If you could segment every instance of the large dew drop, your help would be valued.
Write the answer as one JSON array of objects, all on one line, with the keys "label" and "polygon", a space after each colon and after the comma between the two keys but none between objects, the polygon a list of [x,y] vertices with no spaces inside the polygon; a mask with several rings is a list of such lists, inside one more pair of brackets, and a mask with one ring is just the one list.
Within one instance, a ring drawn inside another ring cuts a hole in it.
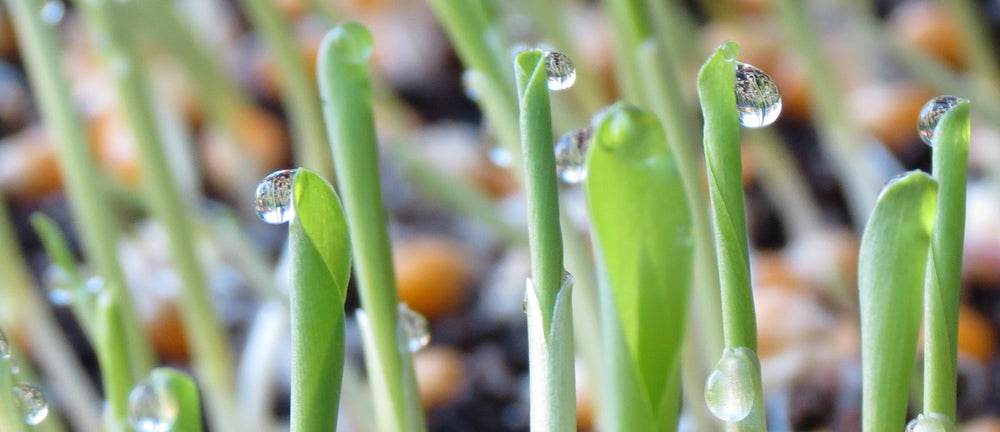
[{"label": "large dew drop", "polygon": [[419,313],[410,309],[405,303],[399,303],[398,308],[400,334],[410,352],[415,352],[427,346],[430,342],[431,336],[427,319]]},{"label": "large dew drop", "polygon": [[934,132],[941,118],[949,111],[961,102],[962,99],[951,95],[942,95],[932,99],[925,104],[920,113],[918,119],[918,132],[921,139],[928,145],[933,145],[933,138]]},{"label": "large dew drop", "polygon": [[554,147],[556,170],[558,176],[564,183],[575,184],[582,182],[587,177],[587,173],[585,164],[586,160],[586,153],[591,141],[592,130],[588,127],[575,130],[567,133],[561,137]]},{"label": "large dew drop", "polygon": [[24,422],[29,425],[37,425],[47,417],[49,410],[46,400],[42,391],[33,385],[22,383],[12,388],[15,397],[14,403],[19,412],[22,416]]},{"label": "large dew drop", "polygon": [[740,62],[736,67],[735,93],[740,125],[750,128],[758,128],[770,125],[777,119],[781,111],[782,105],[781,97],[777,86],[771,77],[755,66]]},{"label": "large dew drop", "polygon": [[139,432],[165,432],[170,430],[178,415],[179,409],[177,399],[173,392],[164,386],[151,383],[143,383],[133,387],[128,396],[128,418],[131,425]]},{"label": "large dew drop", "polygon": [[921,414],[907,424],[905,431],[908,432],[954,432],[955,428],[953,424],[949,418],[943,415],[935,413],[932,413],[927,415]]},{"label": "large dew drop", "polygon": [[545,54],[545,65],[547,76],[547,88],[552,91],[558,91],[568,89],[575,83],[576,75],[575,67],[569,57],[562,53],[557,51],[547,51]]},{"label": "large dew drop", "polygon": [[293,181],[296,171],[292,169],[275,171],[264,178],[258,185],[255,192],[255,206],[258,216],[264,221],[270,224],[280,224],[288,222],[296,215],[292,201],[292,189]]},{"label": "large dew drop", "polygon": [[753,377],[754,367],[751,358],[756,357],[752,350],[742,347],[734,349],[726,349],[706,383],[705,394],[706,403],[712,414],[721,420],[728,422],[737,422],[742,420],[750,414],[754,404],[754,381]]}]

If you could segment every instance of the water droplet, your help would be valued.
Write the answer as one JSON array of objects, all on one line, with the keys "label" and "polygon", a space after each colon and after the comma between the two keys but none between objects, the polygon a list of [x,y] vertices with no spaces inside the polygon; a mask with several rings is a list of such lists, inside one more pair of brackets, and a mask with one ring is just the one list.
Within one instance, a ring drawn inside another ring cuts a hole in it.
[{"label": "water droplet", "polygon": [[908,432],[951,432],[955,430],[954,423],[946,416],[936,413],[932,413],[927,415],[921,414],[907,424],[905,431]]},{"label": "water droplet", "polygon": [[271,224],[280,224],[288,222],[296,215],[292,201],[292,187],[296,169],[289,170],[281,170],[273,172],[264,178],[257,187],[255,193],[255,205],[258,216],[265,222]]},{"label": "water droplet", "polygon": [[507,168],[511,166],[513,162],[513,157],[510,151],[505,148],[497,146],[491,149],[489,153],[489,158],[493,163],[499,167]]},{"label": "water droplet", "polygon": [[95,295],[101,292],[104,288],[106,284],[103,278],[99,276],[91,276],[85,283],[85,287],[88,292]]},{"label": "water droplet", "polygon": [[67,272],[57,265],[49,265],[45,271],[45,279],[49,288],[48,295],[51,302],[57,306],[66,306],[70,304],[74,301],[75,297],[73,290],[73,282]]},{"label": "water droplet", "polygon": [[563,268],[562,274],[561,285],[561,289],[568,288],[572,287],[575,282],[574,276],[567,270]]},{"label": "water droplet", "polygon": [[569,132],[562,136],[555,146],[555,157],[556,171],[560,179],[564,182],[570,184],[576,184],[582,182],[587,176],[586,166],[585,166],[587,150],[590,144],[591,140],[592,129],[588,127],[582,128]]},{"label": "water droplet", "polygon": [[19,364],[16,359],[12,357],[8,357],[6,361],[10,362],[9,363],[9,369],[11,374],[16,375],[20,373],[20,368]]},{"label": "water droplet", "polygon": [[398,308],[400,330],[407,347],[410,352],[415,352],[425,347],[429,344],[431,336],[427,319],[419,313],[410,309],[406,303],[399,303]]},{"label": "water droplet", "polygon": [[781,97],[777,86],[771,77],[757,67],[744,63],[739,63],[736,67],[736,74],[735,93],[740,125],[750,128],[758,128],[770,125],[777,119],[781,111],[782,105]]},{"label": "water droplet", "polygon": [[179,409],[177,400],[173,392],[163,385],[147,382],[135,386],[130,392],[128,398],[128,418],[131,425],[139,432],[165,432],[170,429],[177,417]]},{"label": "water droplet", "polygon": [[15,397],[14,404],[21,414],[25,423],[31,425],[37,425],[47,417],[49,410],[44,394],[39,388],[29,384],[22,383],[12,388]]},{"label": "water droplet", "polygon": [[11,351],[9,343],[5,335],[1,329],[0,331],[0,359],[8,359],[11,355]]},{"label": "water droplet", "polygon": [[362,63],[368,61],[373,51],[373,38],[369,30],[363,25],[354,21],[350,21],[340,25],[332,30],[329,36],[333,39],[332,47],[338,51],[344,60],[355,63]]},{"label": "water droplet", "polygon": [[49,25],[56,25],[60,23],[65,14],[65,6],[61,1],[55,0],[44,2],[40,12],[42,21]]},{"label": "water droplet", "polygon": [[933,145],[933,138],[934,132],[940,120],[945,114],[962,101],[962,99],[951,95],[943,95],[934,98],[927,102],[923,107],[918,118],[918,132],[921,139],[928,145]]},{"label": "water droplet", "polygon": [[721,45],[723,58],[728,61],[734,61],[738,55],[739,51],[739,46],[735,42],[731,40],[727,40]]},{"label": "water droplet", "polygon": [[750,356],[756,357],[753,351],[743,347],[733,349],[727,348],[707,380],[705,391],[706,404],[714,416],[726,422],[737,422],[742,420],[750,414],[754,403],[754,383],[753,376],[754,368]]},{"label": "water droplet", "polygon": [[558,91],[568,89],[574,84],[576,77],[575,67],[569,57],[562,53],[557,51],[547,51],[545,54],[545,64],[547,76],[547,86],[550,91]]}]

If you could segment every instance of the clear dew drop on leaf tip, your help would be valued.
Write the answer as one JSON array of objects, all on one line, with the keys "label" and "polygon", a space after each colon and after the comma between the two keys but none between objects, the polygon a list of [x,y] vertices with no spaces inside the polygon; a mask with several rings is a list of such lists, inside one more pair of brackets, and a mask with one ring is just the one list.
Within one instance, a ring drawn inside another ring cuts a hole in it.
[{"label": "clear dew drop on leaf tip", "polygon": [[546,51],[544,55],[547,78],[547,88],[552,91],[561,91],[569,88],[575,83],[576,75],[575,67],[569,57],[562,53],[557,51]]},{"label": "clear dew drop on leaf tip", "polygon": [[264,222],[271,224],[282,224],[288,222],[296,215],[292,201],[292,186],[296,170],[292,169],[286,169],[273,172],[264,178],[258,185],[255,192],[255,208],[258,215]]},{"label": "clear dew drop on leaf tip", "polygon": [[918,118],[918,132],[921,139],[928,145],[933,145],[933,138],[934,132],[942,117],[963,100],[955,96],[947,95],[934,97],[923,106]]},{"label": "clear dew drop on leaf tip", "polygon": [[62,1],[56,0],[51,0],[44,3],[40,11],[42,21],[47,24],[53,26],[59,24],[65,15],[65,5]]},{"label": "clear dew drop on leaf tip", "polygon": [[736,66],[735,89],[736,101],[740,124],[745,127],[752,128],[760,128],[772,124],[778,117],[781,111],[782,105],[781,97],[777,86],[773,79],[760,69],[752,65],[739,62]]},{"label": "clear dew drop on leaf tip", "polygon": [[128,396],[128,420],[137,432],[165,432],[170,430],[178,415],[179,408],[175,395],[166,387],[147,382],[136,385],[130,392]]}]

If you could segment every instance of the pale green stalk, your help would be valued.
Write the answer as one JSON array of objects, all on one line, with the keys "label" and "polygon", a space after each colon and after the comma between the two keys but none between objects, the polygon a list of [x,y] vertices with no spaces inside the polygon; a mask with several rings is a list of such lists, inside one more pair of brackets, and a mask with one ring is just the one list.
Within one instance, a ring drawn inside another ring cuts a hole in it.
[{"label": "pale green stalk", "polygon": [[98,42],[99,54],[109,74],[138,147],[139,158],[143,176],[143,186],[151,212],[166,231],[172,260],[181,282],[181,311],[185,332],[192,347],[193,362],[204,387],[214,429],[221,432],[240,430],[240,417],[236,412],[233,377],[231,358],[225,333],[209,300],[208,289],[195,247],[194,230],[187,211],[193,206],[184,201],[177,190],[165,161],[163,146],[153,114],[149,85],[133,50],[113,2],[109,0],[81,0],[78,4],[93,40]]},{"label": "pale green stalk", "polygon": [[942,118],[933,137],[933,175],[938,183],[938,205],[936,210],[924,295],[924,414],[935,413],[949,417],[952,421],[956,422],[959,299],[961,291],[963,243],[965,234],[966,180],[969,140],[969,102],[965,101],[953,108]]},{"label": "pale green stalk", "polygon": [[358,311],[362,321],[362,334],[379,429],[383,431],[420,431],[426,428],[408,351],[404,353],[398,337],[397,294],[390,243],[387,230],[379,176],[378,157],[368,62],[374,44],[367,29],[355,22],[348,22],[337,27],[326,36],[321,46],[317,72],[329,138],[337,166],[337,174],[354,254],[354,263],[363,311]]},{"label": "pale green stalk", "polygon": [[520,99],[521,141],[524,164],[525,188],[528,205],[528,226],[531,275],[525,296],[528,320],[530,392],[531,410],[531,430],[557,432],[576,430],[575,399],[567,396],[574,394],[574,374],[571,295],[572,285],[563,283],[563,250],[559,214],[558,191],[555,173],[555,158],[552,146],[551,119],[544,54],[536,49],[520,53],[515,62],[515,71]]},{"label": "pale green stalk", "polygon": [[[90,143],[64,73],[60,55],[56,50],[58,39],[54,28],[42,21],[40,11],[44,2],[40,0],[12,0],[9,4],[12,8],[21,53],[46,126],[53,139],[67,197],[80,233],[85,254],[100,276],[123,291],[123,298],[132,298],[123,290],[126,286],[117,255],[116,244],[119,235],[115,226],[116,220],[99,180],[101,176],[90,150]],[[155,361],[151,345],[130,302],[121,305],[127,328],[133,375],[144,375]]]}]

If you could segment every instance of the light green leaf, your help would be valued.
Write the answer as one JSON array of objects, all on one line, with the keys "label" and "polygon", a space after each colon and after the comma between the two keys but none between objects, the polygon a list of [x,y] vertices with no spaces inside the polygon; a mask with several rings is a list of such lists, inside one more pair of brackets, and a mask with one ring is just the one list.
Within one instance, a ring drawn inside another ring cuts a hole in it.
[{"label": "light green leaf", "polygon": [[925,267],[936,205],[937,184],[931,177],[921,172],[915,171],[898,178],[885,187],[865,228],[861,243],[858,268],[862,342],[863,384],[863,430],[867,432],[900,431],[905,427],[906,409],[915,358],[920,321]]},{"label": "light green leaf", "polygon": [[292,264],[290,301],[291,311],[292,348],[291,431],[331,430],[335,429],[342,376],[344,352],[344,306],[350,270],[351,253],[346,221],[338,198],[332,187],[315,172],[300,167],[293,182],[295,216],[289,226],[290,255]]},{"label": "light green leaf", "polygon": [[[676,162],[667,146],[664,131],[655,116],[632,106],[619,103],[611,108],[596,127],[587,160],[588,172],[585,188],[596,242],[617,311],[619,325],[648,406],[659,408],[664,397],[678,397],[664,394],[676,380],[689,307],[688,300],[692,269],[693,248],[690,210]],[[672,421],[676,422],[678,406],[670,406]]]}]

